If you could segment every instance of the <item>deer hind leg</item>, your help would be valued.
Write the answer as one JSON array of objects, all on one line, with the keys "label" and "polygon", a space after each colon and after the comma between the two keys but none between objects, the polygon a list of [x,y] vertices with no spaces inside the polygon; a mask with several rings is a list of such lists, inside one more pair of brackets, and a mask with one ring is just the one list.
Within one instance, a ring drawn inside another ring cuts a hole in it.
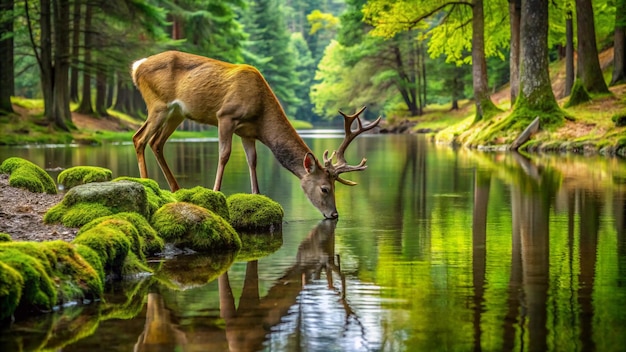
[{"label": "deer hind leg", "polygon": [[251,192],[254,194],[260,194],[259,190],[256,169],[257,161],[257,157],[254,138],[242,138],[242,142],[246,156],[247,161],[249,169],[250,178],[251,184]]},{"label": "deer hind leg", "polygon": [[163,155],[163,149],[166,142],[171,135],[184,119],[183,115],[172,110],[166,113],[167,118],[164,123],[153,138],[149,142],[152,149],[155,155],[157,162],[166,178],[172,192],[176,191],[180,188]]},{"label": "deer hind leg", "polygon": [[148,143],[159,131],[162,125],[163,121],[167,116],[167,112],[164,105],[163,107],[149,109],[148,116],[146,120],[133,136],[133,141],[136,153],[141,178],[148,178],[148,174],[145,159],[145,148]]}]

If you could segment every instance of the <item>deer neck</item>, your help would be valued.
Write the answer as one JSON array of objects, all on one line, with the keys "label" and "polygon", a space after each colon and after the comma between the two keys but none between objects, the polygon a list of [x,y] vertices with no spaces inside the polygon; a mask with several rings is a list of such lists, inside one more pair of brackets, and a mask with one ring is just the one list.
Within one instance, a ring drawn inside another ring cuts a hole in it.
[{"label": "deer neck", "polygon": [[307,153],[313,153],[301,138],[288,120],[281,107],[279,111],[266,111],[266,116],[272,116],[272,118],[265,118],[266,128],[260,128],[262,132],[258,139],[269,148],[282,166],[290,171],[301,180],[307,173],[303,164],[304,159]]}]

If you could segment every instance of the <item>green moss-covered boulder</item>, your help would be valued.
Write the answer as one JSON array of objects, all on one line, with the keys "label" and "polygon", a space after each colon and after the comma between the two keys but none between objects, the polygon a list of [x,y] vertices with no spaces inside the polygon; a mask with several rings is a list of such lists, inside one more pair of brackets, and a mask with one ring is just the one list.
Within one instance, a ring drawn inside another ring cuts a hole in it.
[{"label": "green moss-covered boulder", "polygon": [[[81,228],[78,233],[79,234],[104,223],[115,225],[116,224],[115,220],[127,222],[131,224],[138,235],[142,238],[141,240],[142,244],[139,244],[139,240],[134,241],[136,244],[134,248],[141,249],[141,253],[137,252],[136,253],[139,257],[150,256],[163,251],[164,247],[164,240],[161,238],[144,217],[136,213],[125,212],[107,216],[101,217],[93,220],[82,227]],[[132,229],[128,229],[127,235],[133,236],[135,232]],[[126,228],[126,225],[117,228],[123,229]]]},{"label": "green moss-covered boulder", "polygon": [[226,198],[222,192],[216,191],[200,186],[189,189],[180,189],[173,194],[178,201],[191,203],[207,209],[222,217],[227,220],[230,220],[230,216]]},{"label": "green moss-covered boulder", "polygon": [[145,241],[133,224],[123,219],[112,217],[114,216],[107,216],[107,217],[95,219],[81,228],[77,234],[78,237],[82,233],[95,229],[103,227],[112,227],[124,233],[130,242],[131,246],[129,250],[137,255],[138,259],[145,260]]},{"label": "green moss-covered boulder", "polygon": [[11,317],[17,308],[22,295],[22,289],[24,286],[24,280],[21,274],[12,267],[0,261],[0,322],[6,320]]},{"label": "green moss-covered boulder", "polygon": [[12,237],[9,234],[5,233],[0,233],[0,242],[10,242],[12,241]]},{"label": "green moss-covered boulder", "polygon": [[4,263],[22,275],[24,282],[21,300],[16,310],[28,311],[35,310],[50,310],[57,303],[57,291],[54,284],[41,261],[34,258],[15,248],[8,247],[0,248],[0,262]]},{"label": "green moss-covered boulder", "polygon": [[80,227],[97,218],[123,212],[135,212],[145,217],[149,216],[147,195],[143,186],[135,182],[123,181],[117,182],[102,182],[85,184],[74,187],[68,191],[60,203],[48,210],[44,217],[44,222],[49,223],[61,223],[69,227]]},{"label": "green moss-covered boulder", "polygon": [[76,251],[96,272],[101,282],[105,283],[106,277],[103,261],[100,257],[97,252],[90,247],[82,244],[73,243]]},{"label": "green moss-covered boulder", "polygon": [[257,260],[273,253],[281,247],[283,243],[282,230],[274,233],[240,233],[240,237],[242,242],[242,248],[238,253],[236,259],[239,262]]},{"label": "green moss-covered boulder", "polygon": [[214,280],[219,276],[228,270],[234,261],[235,256],[235,252],[228,252],[226,253],[218,253],[208,256],[204,254],[181,255],[169,260],[163,262],[155,271],[155,275],[158,281],[163,285],[169,288],[179,290],[184,290],[203,285]]},{"label": "green moss-covered boulder", "polygon": [[258,194],[245,194],[241,193],[232,195],[227,198],[227,202],[229,209],[231,218],[230,222],[233,227],[238,230],[253,231],[270,229],[282,226],[282,220],[284,215],[284,211],[280,204],[266,196]]},{"label": "green moss-covered boulder", "polygon": [[87,246],[97,253],[97,255],[104,270],[105,274],[111,274],[115,277],[121,277],[123,264],[131,248],[131,242],[127,236],[120,230],[114,227],[103,226],[101,227],[95,227],[82,233],[75,238],[72,243]]},{"label": "green moss-covered boulder", "polygon": [[161,189],[157,183],[157,182],[151,179],[143,178],[128,177],[124,176],[125,177],[119,177],[114,179],[113,182],[118,182],[122,181],[133,182],[137,183],[143,186],[146,192],[148,204],[148,215],[145,217],[148,219],[161,207],[165,204],[177,201],[171,191]]},{"label": "green moss-covered boulder", "polygon": [[56,184],[50,175],[44,170],[30,161],[17,157],[12,157],[5,160],[0,165],[0,173],[10,174],[9,179],[9,185],[13,187],[23,188],[35,193],[43,193],[56,194],[57,192]]},{"label": "green moss-covered boulder", "polygon": [[191,249],[206,252],[229,250],[238,250],[241,246],[241,241],[238,235],[228,222],[219,216],[209,210],[191,203],[184,202],[168,203],[161,208],[152,216],[152,225],[157,232],[166,242],[170,242],[178,247]]},{"label": "green moss-covered boulder", "polygon": [[112,177],[112,173],[109,169],[100,167],[90,166],[75,166],[62,171],[57,178],[57,183],[63,186],[67,190],[79,185],[94,182],[100,182],[111,181]]}]

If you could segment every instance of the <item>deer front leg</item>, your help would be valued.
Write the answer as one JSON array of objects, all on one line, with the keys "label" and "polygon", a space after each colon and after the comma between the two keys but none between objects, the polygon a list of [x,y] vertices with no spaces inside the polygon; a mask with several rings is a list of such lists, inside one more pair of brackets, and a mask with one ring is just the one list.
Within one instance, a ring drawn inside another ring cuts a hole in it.
[{"label": "deer front leg", "polygon": [[145,159],[145,149],[148,142],[152,140],[156,134],[158,134],[163,119],[167,118],[167,111],[165,106],[159,106],[148,109],[148,117],[144,123],[136,132],[133,136],[133,141],[135,148],[141,178],[148,178],[148,174]]},{"label": "deer front leg", "polygon": [[260,194],[259,190],[257,177],[256,170],[257,161],[257,157],[254,138],[242,138],[242,142],[246,156],[247,162],[248,163],[252,194]]},{"label": "deer front leg", "polygon": [[219,121],[218,129],[219,151],[219,160],[216,175],[215,182],[213,190],[218,192],[221,188],[222,180],[225,167],[230,157],[232,146],[232,137],[233,133],[232,122],[227,119],[224,119]]}]

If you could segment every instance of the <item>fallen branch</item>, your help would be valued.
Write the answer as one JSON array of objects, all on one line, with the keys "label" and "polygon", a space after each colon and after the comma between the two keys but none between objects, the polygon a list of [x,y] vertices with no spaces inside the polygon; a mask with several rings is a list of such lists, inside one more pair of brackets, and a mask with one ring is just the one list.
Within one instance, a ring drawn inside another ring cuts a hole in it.
[{"label": "fallen branch", "polygon": [[511,150],[517,151],[520,146],[530,139],[533,135],[539,131],[539,124],[540,118],[536,117],[528,126],[512,143],[509,147],[510,151]]}]

